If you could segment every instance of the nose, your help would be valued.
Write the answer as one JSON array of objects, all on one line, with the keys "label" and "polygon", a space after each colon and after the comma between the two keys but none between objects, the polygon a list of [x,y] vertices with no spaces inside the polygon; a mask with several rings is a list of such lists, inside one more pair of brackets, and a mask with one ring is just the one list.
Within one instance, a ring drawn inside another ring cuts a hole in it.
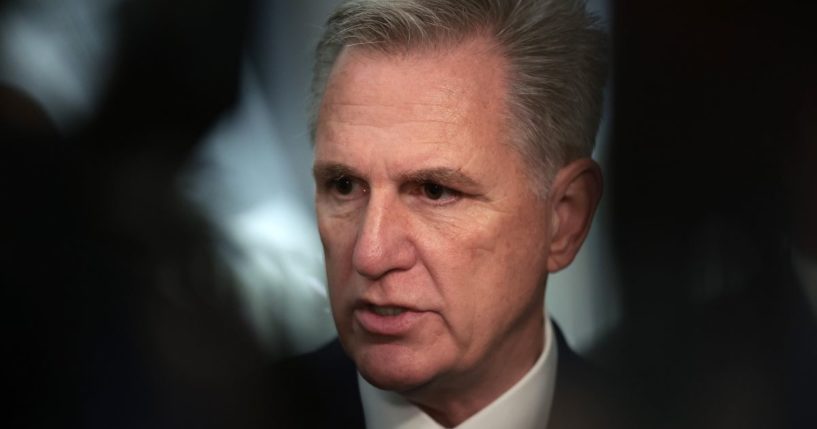
[{"label": "nose", "polygon": [[416,261],[416,250],[410,238],[410,225],[409,218],[396,198],[388,195],[372,195],[368,202],[363,219],[359,226],[354,249],[352,262],[355,270],[364,277],[374,280],[394,271],[406,270],[412,267]]}]

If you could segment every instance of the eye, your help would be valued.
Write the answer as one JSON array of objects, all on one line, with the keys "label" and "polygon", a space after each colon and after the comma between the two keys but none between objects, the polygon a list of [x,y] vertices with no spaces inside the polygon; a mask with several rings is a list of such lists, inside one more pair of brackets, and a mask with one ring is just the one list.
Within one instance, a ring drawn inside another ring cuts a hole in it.
[{"label": "eye", "polygon": [[332,185],[335,191],[342,195],[346,195],[350,194],[353,190],[354,184],[351,178],[347,177],[342,177],[332,181]]},{"label": "eye", "polygon": [[420,191],[425,198],[433,201],[437,204],[444,204],[448,202],[452,202],[462,195],[457,191],[438,184],[433,182],[426,182],[421,184],[420,185]]},{"label": "eye", "polygon": [[425,183],[422,188],[424,195],[428,198],[432,200],[438,200],[444,196],[446,189],[440,185],[433,183]]},{"label": "eye", "polygon": [[359,181],[359,180],[349,176],[339,176],[339,177],[332,179],[327,182],[327,190],[338,198],[341,199],[350,199],[354,198],[359,194],[366,193],[367,191],[364,184]]}]

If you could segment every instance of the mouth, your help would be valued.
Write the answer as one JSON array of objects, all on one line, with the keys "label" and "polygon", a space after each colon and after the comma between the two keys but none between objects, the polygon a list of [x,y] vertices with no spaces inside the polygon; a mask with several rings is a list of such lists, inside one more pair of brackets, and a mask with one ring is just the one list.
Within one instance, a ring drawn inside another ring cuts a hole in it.
[{"label": "mouth", "polygon": [[403,336],[409,334],[430,313],[406,307],[391,305],[376,305],[368,303],[354,310],[354,318],[358,327],[362,329],[365,333],[381,336]]},{"label": "mouth", "polygon": [[403,307],[389,306],[385,306],[367,305],[368,310],[380,316],[390,317],[391,316],[397,316],[409,310]]}]

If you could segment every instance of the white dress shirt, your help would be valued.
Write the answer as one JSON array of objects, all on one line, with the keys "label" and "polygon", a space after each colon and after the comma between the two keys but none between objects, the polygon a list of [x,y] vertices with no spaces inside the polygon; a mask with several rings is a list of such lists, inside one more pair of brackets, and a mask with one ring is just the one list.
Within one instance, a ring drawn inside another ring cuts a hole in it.
[{"label": "white dress shirt", "polygon": [[[490,404],[457,426],[456,429],[493,429],[497,428],[534,429],[546,428],[550,412],[554,389],[557,365],[557,345],[553,337],[553,328],[550,321],[546,316],[544,348],[541,354],[531,369],[515,384]],[[381,390],[371,385],[358,374],[359,387],[367,429],[440,429],[444,428],[419,408],[408,401],[397,393]]]}]

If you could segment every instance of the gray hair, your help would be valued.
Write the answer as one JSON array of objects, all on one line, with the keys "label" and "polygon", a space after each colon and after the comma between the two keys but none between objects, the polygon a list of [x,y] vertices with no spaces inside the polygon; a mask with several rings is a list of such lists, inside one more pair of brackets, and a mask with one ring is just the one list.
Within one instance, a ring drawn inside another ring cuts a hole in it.
[{"label": "gray hair", "polygon": [[386,52],[455,44],[470,36],[487,35],[496,42],[509,67],[508,104],[511,117],[511,141],[529,165],[537,191],[544,191],[558,168],[573,160],[591,156],[601,115],[604,83],[606,78],[606,35],[599,27],[596,17],[588,13],[582,0],[348,0],[339,6],[327,21],[326,28],[317,48],[312,90],[311,132],[314,141],[320,103],[332,68],[344,46],[363,45],[370,49]]}]

